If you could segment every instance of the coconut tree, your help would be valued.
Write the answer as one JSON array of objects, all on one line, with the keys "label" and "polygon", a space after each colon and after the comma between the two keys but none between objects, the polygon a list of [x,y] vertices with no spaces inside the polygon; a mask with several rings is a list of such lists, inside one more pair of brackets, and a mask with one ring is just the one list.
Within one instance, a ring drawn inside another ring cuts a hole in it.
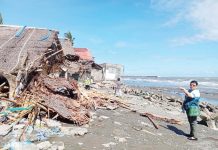
[{"label": "coconut tree", "polygon": [[1,13],[0,14],[0,24],[3,24],[3,19]]},{"label": "coconut tree", "polygon": [[71,42],[73,47],[74,43],[75,37],[74,39],[71,33],[72,32],[67,32],[65,33],[64,34],[65,38],[69,39]]}]

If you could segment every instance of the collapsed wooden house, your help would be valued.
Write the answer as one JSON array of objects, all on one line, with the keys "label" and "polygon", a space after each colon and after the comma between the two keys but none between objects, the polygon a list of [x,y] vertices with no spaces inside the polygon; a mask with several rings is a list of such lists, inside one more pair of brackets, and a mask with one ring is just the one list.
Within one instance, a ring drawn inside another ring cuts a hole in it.
[{"label": "collapsed wooden house", "polygon": [[24,88],[28,83],[31,79],[33,75],[39,72],[47,74],[58,71],[59,65],[62,61],[62,52],[60,43],[58,37],[58,31],[53,30],[22,26],[14,26],[0,25],[0,78],[0,84],[6,83],[9,88],[8,92],[11,98],[20,84],[20,90],[24,89]]},{"label": "collapsed wooden house", "polygon": [[[89,119],[86,116],[87,110],[82,107],[78,107],[76,100],[78,100],[80,96],[78,89],[77,83],[72,81],[70,82],[63,78],[56,76],[61,70],[61,64],[63,64],[63,51],[58,36],[58,32],[53,30],[28,27],[12,26],[0,26],[0,56],[1,86],[3,82],[8,84],[10,96],[10,98],[6,98],[0,97],[1,101],[8,101],[14,103],[13,107],[25,109],[19,113],[19,118],[15,118],[12,120],[17,120],[23,116],[28,115],[29,120],[31,123],[43,112],[48,113],[47,117],[53,117],[57,115],[61,117],[75,122],[79,124],[87,123]],[[3,110],[7,111],[11,105],[1,106]],[[10,123],[11,119],[7,122]]]},{"label": "collapsed wooden house", "polygon": [[65,73],[67,72],[69,78],[71,78],[82,81],[86,79],[87,78],[91,78],[95,81],[102,81],[103,77],[102,67],[94,62],[94,60],[90,52],[87,48],[73,48],[71,43],[70,41],[66,39],[62,39],[61,42],[63,49],[65,57],[64,65],[62,67]]},{"label": "collapsed wooden house", "polygon": [[[62,49],[62,47],[58,35],[58,31],[53,30],[30,27],[0,25],[0,92],[4,91],[5,96],[0,96],[0,103],[2,104],[2,101],[13,103],[12,105],[0,105],[2,114],[6,114],[8,119],[4,120],[4,124],[11,126],[19,122],[21,118],[26,117],[31,125],[33,125],[36,118],[41,117],[66,119],[80,125],[88,123],[90,118],[89,109],[96,108],[99,106],[106,106],[105,103],[111,103],[108,99],[98,98],[100,96],[89,97],[81,92],[82,91],[77,84],[77,81],[73,80],[69,80],[60,77],[64,67],[68,67],[66,72],[71,71],[74,73],[80,73],[81,77],[83,77],[84,72],[88,70],[89,72],[94,62],[93,59],[87,60],[73,52],[72,47],[66,39]],[[66,66],[66,62],[70,64],[70,66]],[[13,114],[17,112],[17,116]],[[0,115],[1,118],[5,115]]]},{"label": "collapsed wooden house", "polygon": [[80,61],[81,65],[80,72],[81,70],[79,77],[80,75],[80,80],[84,80],[89,77],[89,78],[91,77],[91,73],[92,65],[94,62],[94,60],[90,52],[87,48],[74,48],[75,53],[80,57]]},{"label": "collapsed wooden house", "polygon": [[72,44],[70,40],[68,39],[60,39],[61,44],[63,49],[64,57],[65,58],[62,65],[61,66],[62,72],[61,70],[60,76],[64,77],[68,79],[74,79],[78,80],[79,77],[80,67],[81,66],[79,62],[80,57],[76,54],[72,46]]}]

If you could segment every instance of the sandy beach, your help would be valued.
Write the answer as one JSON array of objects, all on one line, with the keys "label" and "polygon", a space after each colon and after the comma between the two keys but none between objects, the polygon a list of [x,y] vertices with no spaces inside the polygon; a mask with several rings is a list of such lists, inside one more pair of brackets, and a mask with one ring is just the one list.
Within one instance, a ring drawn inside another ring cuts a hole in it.
[{"label": "sandy beach", "polygon": [[[204,125],[198,125],[198,141],[192,141],[188,140],[186,136],[189,132],[189,125],[185,114],[181,112],[180,108],[176,106],[175,101],[171,105],[169,104],[162,104],[148,101],[141,96],[137,96],[128,94],[123,94],[122,100],[130,106],[134,112],[128,109],[123,108],[119,108],[114,110],[104,110],[100,109],[94,112],[92,117],[93,119],[88,125],[88,133],[83,136],[77,136],[66,138],[53,138],[57,141],[60,140],[64,142],[66,146],[66,149],[97,149],[132,150],[139,149],[137,150],[148,149],[177,149],[181,150],[192,149],[203,149],[201,150],[210,149],[218,149],[218,143],[217,145],[218,136],[217,134],[218,132],[209,128]],[[149,120],[148,118],[139,115],[139,113],[143,113],[148,112],[154,114],[180,120],[183,122],[182,125],[170,124],[163,121],[155,121],[155,123],[159,125],[159,129],[155,129],[155,128]],[[101,92],[113,95],[114,94],[112,89],[104,88],[106,89],[101,89]],[[151,89],[146,92],[151,92],[161,93],[157,89]],[[162,107],[164,105],[167,107]]]},{"label": "sandy beach", "polygon": [[[186,116],[186,114],[181,112],[181,97],[172,94],[166,93],[162,90],[158,88],[146,88],[142,89],[134,87],[128,87],[129,91],[125,91],[127,88],[123,88],[124,93],[122,97],[115,97],[114,94],[113,83],[95,84],[90,90],[85,91],[87,95],[97,92],[99,94],[104,95],[112,99],[116,99],[125,104],[118,107],[99,108],[90,111],[91,119],[89,123],[79,127],[72,124],[61,122],[61,130],[59,134],[50,135],[46,140],[32,142],[36,144],[48,141],[52,144],[48,147],[43,149],[52,149],[51,145],[58,143],[64,145],[64,149],[71,150],[71,149],[92,150],[105,150],[109,149],[118,150],[132,150],[139,149],[137,150],[150,149],[180,149],[178,150],[194,149],[205,150],[218,149],[218,131],[211,129],[204,125],[198,124],[198,141],[192,141],[188,140],[186,135],[189,133],[189,125]],[[158,127],[157,130],[148,118],[140,115],[142,113],[147,113],[166,118],[180,121],[180,124],[174,124],[164,121],[152,119]],[[13,134],[8,136],[1,138],[1,145],[4,146],[7,142],[13,138]],[[74,134],[69,130],[72,128],[85,129],[84,133],[78,134]],[[72,134],[68,134],[62,131],[67,129]],[[158,96],[162,96],[162,101],[158,100]]]}]

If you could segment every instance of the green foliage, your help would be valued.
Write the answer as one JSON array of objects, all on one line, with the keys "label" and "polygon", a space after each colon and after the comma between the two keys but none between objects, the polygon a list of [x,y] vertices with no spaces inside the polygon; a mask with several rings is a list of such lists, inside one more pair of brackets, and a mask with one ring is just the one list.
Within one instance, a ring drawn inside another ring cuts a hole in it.
[{"label": "green foliage", "polygon": [[71,42],[73,47],[74,43],[75,37],[74,39],[71,33],[72,32],[66,32],[68,33],[64,33],[65,38],[69,39]]},{"label": "green foliage", "polygon": [[3,19],[1,13],[0,14],[0,24],[3,24]]}]

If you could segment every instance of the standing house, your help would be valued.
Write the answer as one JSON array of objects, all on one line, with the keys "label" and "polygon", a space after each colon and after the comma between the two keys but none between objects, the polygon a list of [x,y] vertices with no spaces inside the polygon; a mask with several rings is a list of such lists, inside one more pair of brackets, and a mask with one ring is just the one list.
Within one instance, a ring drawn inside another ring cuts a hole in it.
[{"label": "standing house", "polygon": [[6,83],[9,88],[8,92],[12,95],[18,85],[22,83],[23,86],[27,85],[31,78],[38,73],[48,74],[59,71],[59,65],[62,61],[62,52],[60,43],[58,37],[58,31],[51,30],[47,29],[42,29],[33,27],[0,25],[0,84]]},{"label": "standing house", "polygon": [[105,63],[100,65],[103,67],[103,79],[106,80],[117,80],[117,78],[119,78],[123,75],[124,71],[124,69],[123,65],[117,64],[109,64]]}]

